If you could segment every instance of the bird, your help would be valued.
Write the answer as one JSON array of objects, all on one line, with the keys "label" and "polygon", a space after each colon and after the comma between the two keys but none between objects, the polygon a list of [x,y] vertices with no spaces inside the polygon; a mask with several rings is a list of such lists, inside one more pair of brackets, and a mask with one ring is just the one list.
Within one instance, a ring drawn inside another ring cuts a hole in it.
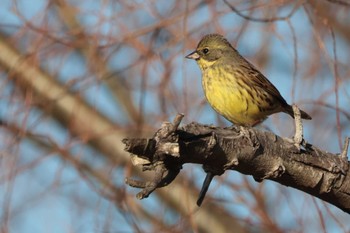
[{"label": "bird", "polygon": [[[251,63],[244,58],[228,41],[225,37],[219,34],[208,34],[203,37],[198,44],[196,50],[186,56],[186,58],[195,60],[200,68],[202,75],[202,86],[207,100],[214,110],[235,125],[252,127],[264,121],[269,115],[280,112],[288,113],[294,119],[294,112],[292,106],[288,104],[274,85]],[[300,109],[301,118],[311,120],[311,116]]]}]

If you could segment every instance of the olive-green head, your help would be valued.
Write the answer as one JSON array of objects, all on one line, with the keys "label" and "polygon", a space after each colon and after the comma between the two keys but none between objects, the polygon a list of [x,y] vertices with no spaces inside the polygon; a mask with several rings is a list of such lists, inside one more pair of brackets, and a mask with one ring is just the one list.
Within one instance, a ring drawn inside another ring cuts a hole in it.
[{"label": "olive-green head", "polygon": [[232,56],[232,53],[235,53],[235,50],[230,44],[222,35],[216,34],[209,34],[205,36],[204,36],[199,43],[195,51],[186,56],[186,58],[196,60],[200,67],[201,66],[202,66],[209,62],[212,63],[220,59],[225,59],[223,58]]}]

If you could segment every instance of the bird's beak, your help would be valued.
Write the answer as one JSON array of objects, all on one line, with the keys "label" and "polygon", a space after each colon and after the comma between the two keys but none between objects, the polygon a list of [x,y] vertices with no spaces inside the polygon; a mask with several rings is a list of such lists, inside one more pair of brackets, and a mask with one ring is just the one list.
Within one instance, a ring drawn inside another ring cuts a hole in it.
[{"label": "bird's beak", "polygon": [[198,60],[200,57],[198,53],[196,52],[198,51],[195,51],[191,53],[186,56],[185,58],[189,59]]}]

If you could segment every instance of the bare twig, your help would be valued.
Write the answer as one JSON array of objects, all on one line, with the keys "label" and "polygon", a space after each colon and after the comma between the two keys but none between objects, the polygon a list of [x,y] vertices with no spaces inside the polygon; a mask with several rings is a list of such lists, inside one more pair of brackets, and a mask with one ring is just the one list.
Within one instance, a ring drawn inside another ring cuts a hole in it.
[{"label": "bare twig", "polygon": [[300,6],[300,2],[297,2],[294,6],[290,13],[286,16],[276,17],[266,18],[268,19],[262,18],[256,18],[249,16],[244,15],[231,4],[226,0],[223,0],[226,5],[231,8],[231,10],[244,19],[256,22],[266,23],[278,21],[283,21],[288,19],[293,16],[293,15],[299,7]]},{"label": "bare twig", "polygon": [[207,191],[214,176],[215,176],[212,172],[208,172],[203,183],[199,196],[197,200],[197,206],[201,206],[202,203],[205,197]]},{"label": "bare twig", "polygon": [[342,158],[346,160],[348,159],[347,153],[348,154],[349,141],[349,137],[346,137],[345,140],[343,148],[341,155]]},{"label": "bare twig", "polygon": [[300,150],[302,142],[303,142],[303,128],[301,120],[301,115],[300,110],[294,103],[293,105],[294,116],[295,124],[295,130],[294,143],[296,147]]}]

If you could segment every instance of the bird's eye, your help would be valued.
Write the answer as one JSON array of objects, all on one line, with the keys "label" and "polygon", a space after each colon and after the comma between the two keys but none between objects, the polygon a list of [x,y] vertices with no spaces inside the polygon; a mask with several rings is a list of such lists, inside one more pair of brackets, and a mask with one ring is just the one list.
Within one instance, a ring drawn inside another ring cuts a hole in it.
[{"label": "bird's eye", "polygon": [[209,50],[208,48],[204,48],[203,51],[204,54],[208,54]]}]

